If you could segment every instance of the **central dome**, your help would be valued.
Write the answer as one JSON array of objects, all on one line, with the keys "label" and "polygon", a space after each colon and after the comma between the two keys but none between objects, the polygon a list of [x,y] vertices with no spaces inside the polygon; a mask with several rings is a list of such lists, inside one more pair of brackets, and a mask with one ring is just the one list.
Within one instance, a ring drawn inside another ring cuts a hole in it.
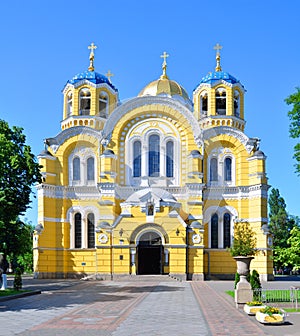
[{"label": "central dome", "polygon": [[162,96],[167,97],[174,98],[178,100],[187,105],[191,106],[192,104],[187,92],[182,86],[175,81],[169,79],[166,73],[167,64],[166,59],[169,55],[165,53],[161,56],[164,60],[162,67],[163,72],[159,79],[153,81],[143,88],[138,95],[139,97],[150,96]]},{"label": "central dome", "polygon": [[189,100],[189,97],[185,89],[179,84],[175,81],[171,80],[167,78],[162,78],[163,76],[160,79],[153,81],[147,85],[147,86],[142,89],[138,96],[159,96],[159,95],[163,96],[174,97],[179,96],[183,98],[185,100]]}]

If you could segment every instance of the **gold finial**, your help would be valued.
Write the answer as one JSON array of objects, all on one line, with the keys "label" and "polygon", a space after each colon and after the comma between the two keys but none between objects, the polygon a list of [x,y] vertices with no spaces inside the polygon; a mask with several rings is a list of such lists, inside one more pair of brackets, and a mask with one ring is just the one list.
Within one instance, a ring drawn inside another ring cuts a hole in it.
[{"label": "gold finial", "polygon": [[109,69],[108,71],[105,75],[108,79],[111,84],[111,77],[115,75],[112,73],[111,72]]},{"label": "gold finial", "polygon": [[219,72],[217,71],[222,71],[222,69],[220,63],[220,51],[223,47],[218,43],[214,46],[214,48],[217,52],[216,53],[216,62],[217,62],[215,70],[215,71]]},{"label": "gold finial", "polygon": [[90,64],[88,70],[90,71],[94,71],[94,50],[98,48],[96,47],[98,46],[94,45],[94,43],[91,43],[90,47],[89,45],[88,48],[89,49],[91,50],[89,58],[90,62]]},{"label": "gold finial", "polygon": [[164,59],[162,66],[163,73],[162,74],[160,78],[163,79],[168,79],[168,77],[166,73],[167,65],[166,58],[169,57],[169,54],[168,54],[164,51],[162,55],[159,56]]}]

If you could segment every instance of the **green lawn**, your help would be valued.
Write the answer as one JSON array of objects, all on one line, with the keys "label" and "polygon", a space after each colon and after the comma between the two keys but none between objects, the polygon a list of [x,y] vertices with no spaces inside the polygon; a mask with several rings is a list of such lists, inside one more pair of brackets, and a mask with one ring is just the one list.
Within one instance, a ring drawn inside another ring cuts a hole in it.
[{"label": "green lawn", "polygon": [[22,290],[17,291],[13,289],[8,289],[4,290],[0,290],[0,297],[3,297],[11,295],[20,294],[25,292],[29,292],[28,291]]}]

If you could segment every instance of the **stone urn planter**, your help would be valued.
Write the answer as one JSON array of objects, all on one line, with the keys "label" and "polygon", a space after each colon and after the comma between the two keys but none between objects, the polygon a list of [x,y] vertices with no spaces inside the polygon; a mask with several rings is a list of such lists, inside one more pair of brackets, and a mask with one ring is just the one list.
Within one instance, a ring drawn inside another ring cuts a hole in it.
[{"label": "stone urn planter", "polygon": [[281,324],[285,323],[287,314],[284,310],[278,308],[266,306],[267,307],[265,307],[261,309],[255,314],[256,320],[263,324]]},{"label": "stone urn planter", "polygon": [[250,271],[250,265],[251,261],[255,258],[252,256],[234,256],[236,257],[232,257],[236,260],[237,268],[237,272],[241,277],[247,277]]},{"label": "stone urn planter", "polygon": [[253,316],[256,315],[257,312],[266,307],[262,302],[256,301],[250,301],[252,302],[247,302],[244,306],[244,312],[245,312],[249,315]]}]

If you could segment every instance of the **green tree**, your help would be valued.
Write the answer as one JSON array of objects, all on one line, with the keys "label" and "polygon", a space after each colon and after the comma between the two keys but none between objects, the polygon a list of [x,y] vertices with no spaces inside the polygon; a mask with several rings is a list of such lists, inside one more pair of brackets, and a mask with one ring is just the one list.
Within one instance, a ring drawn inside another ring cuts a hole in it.
[{"label": "green tree", "polygon": [[19,220],[19,216],[23,214],[29,206],[31,190],[32,186],[36,183],[41,182],[41,178],[40,167],[31,151],[31,147],[25,144],[26,139],[22,128],[13,126],[11,129],[6,121],[0,119],[0,247],[6,255],[17,254],[21,247],[16,245],[16,236],[25,234],[26,229],[23,222]]},{"label": "green tree", "polygon": [[[289,130],[291,138],[298,139],[300,138],[300,88],[296,88],[296,92],[292,94],[284,100],[288,105],[292,105],[292,110],[288,111],[288,116],[290,120],[290,126]],[[300,143],[298,142],[294,147],[294,157],[296,161],[295,167],[297,172],[299,176],[300,174]]]},{"label": "green tree", "polygon": [[286,210],[286,204],[283,198],[280,194],[278,189],[272,188],[270,193],[269,200],[269,224],[270,230],[273,235],[273,246],[275,247],[284,248],[288,247],[288,242],[289,234],[291,230],[296,224],[295,218],[289,215]]}]

